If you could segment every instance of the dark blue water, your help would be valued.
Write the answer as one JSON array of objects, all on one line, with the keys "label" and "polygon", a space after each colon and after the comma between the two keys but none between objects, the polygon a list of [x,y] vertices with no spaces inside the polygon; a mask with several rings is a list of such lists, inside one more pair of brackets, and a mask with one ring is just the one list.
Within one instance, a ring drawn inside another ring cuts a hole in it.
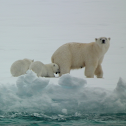
[{"label": "dark blue water", "polygon": [[10,113],[4,113],[0,115],[0,125],[13,126],[48,126],[70,126],[68,125],[75,126],[81,126],[86,125],[90,126],[94,125],[107,126],[116,126],[114,125],[121,126],[119,125],[124,126],[126,125],[126,113],[109,113],[99,114],[93,113],[73,115],[57,115],[54,113],[47,114],[39,113],[31,113],[31,114],[26,112],[24,113],[8,112]]}]

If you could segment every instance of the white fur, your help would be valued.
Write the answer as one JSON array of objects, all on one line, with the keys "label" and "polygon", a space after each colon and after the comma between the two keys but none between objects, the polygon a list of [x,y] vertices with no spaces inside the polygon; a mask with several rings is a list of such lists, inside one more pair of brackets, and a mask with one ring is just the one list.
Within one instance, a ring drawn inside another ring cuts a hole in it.
[{"label": "white fur", "polygon": [[38,78],[39,76],[44,77],[55,77],[54,73],[59,73],[59,66],[57,64],[53,63],[47,64],[43,64],[43,63],[39,61],[36,61],[31,64],[29,69],[35,72],[37,74]]},{"label": "white fur", "polygon": [[[74,43],[68,43],[63,45],[56,50],[52,56],[51,61],[52,59],[52,62],[57,64],[60,68],[60,77],[63,74],[70,73],[70,70],[73,69],[78,69],[84,67],[85,67],[85,73],[86,77],[91,78],[95,77],[94,76],[94,73],[98,78],[102,78],[103,77],[103,73],[102,69],[101,64],[103,60],[104,56],[108,49],[110,44],[110,38],[102,37],[101,38],[97,38],[96,37],[95,42],[89,43],[78,43],[72,42]],[[102,42],[104,41],[105,43]]]},{"label": "white fur", "polygon": [[11,66],[10,71],[13,77],[14,76],[15,77],[25,74],[27,70],[28,70],[31,63],[35,61],[33,60],[28,59],[24,59],[22,60],[18,60],[14,62]]}]

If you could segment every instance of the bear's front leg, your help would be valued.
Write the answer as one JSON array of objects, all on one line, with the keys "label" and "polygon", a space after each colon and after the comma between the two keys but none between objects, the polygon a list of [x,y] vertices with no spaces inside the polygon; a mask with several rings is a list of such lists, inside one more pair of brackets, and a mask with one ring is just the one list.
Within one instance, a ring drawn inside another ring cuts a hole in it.
[{"label": "bear's front leg", "polygon": [[98,61],[99,60],[90,60],[86,63],[85,68],[85,76],[88,78],[94,78],[94,74],[97,67]]},{"label": "bear's front leg", "polygon": [[86,66],[85,69],[85,76],[88,78],[94,78],[94,73],[95,69],[94,66]]},{"label": "bear's front leg", "polygon": [[96,69],[95,72],[96,77],[97,75],[97,78],[103,78],[103,72],[101,64],[99,64]]}]

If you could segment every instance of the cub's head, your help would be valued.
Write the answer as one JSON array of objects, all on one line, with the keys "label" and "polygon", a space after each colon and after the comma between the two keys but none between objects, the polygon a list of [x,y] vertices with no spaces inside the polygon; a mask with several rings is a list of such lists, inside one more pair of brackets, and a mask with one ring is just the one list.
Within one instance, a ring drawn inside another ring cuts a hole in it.
[{"label": "cub's head", "polygon": [[60,73],[59,66],[57,64],[53,63],[51,63],[53,71],[53,72],[57,74],[58,73]]},{"label": "cub's head", "polygon": [[95,38],[95,42],[101,47],[104,47],[109,48],[110,42],[110,38],[102,37],[98,38]]}]

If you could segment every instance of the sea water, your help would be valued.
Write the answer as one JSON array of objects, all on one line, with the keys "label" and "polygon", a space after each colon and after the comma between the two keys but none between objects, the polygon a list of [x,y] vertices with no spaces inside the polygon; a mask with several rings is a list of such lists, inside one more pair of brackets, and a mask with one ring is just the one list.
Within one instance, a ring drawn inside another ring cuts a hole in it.
[{"label": "sea water", "polygon": [[15,112],[10,112],[8,113],[4,113],[4,114],[0,116],[0,125],[13,126],[43,126],[41,125],[50,126],[64,126],[68,125],[75,126],[92,125],[100,125],[104,126],[121,125],[126,125],[126,113],[109,113],[101,114],[93,113],[81,114],[75,115],[77,114],[71,115],[62,115],[54,113],[47,114],[41,113],[33,113],[21,112],[23,113]]},{"label": "sea water", "polygon": [[64,126],[69,125],[73,126],[94,125],[100,125],[104,126],[109,125],[126,125],[126,84],[124,80],[120,78],[115,89],[112,91],[107,90],[103,88],[93,87],[88,87],[85,79],[74,77],[66,74],[59,78],[58,84],[52,83],[49,78],[36,77],[36,74],[31,71],[28,71],[27,74],[21,76],[17,78],[16,84],[0,84],[0,125],[13,126],[43,126],[41,125],[48,126]]},{"label": "sea water", "polygon": [[18,113],[10,112],[12,113],[7,113],[0,117],[0,125],[13,126],[43,126],[41,125],[50,126],[64,126],[68,125],[75,126],[92,125],[100,125],[104,126],[121,125],[126,125],[126,114],[124,113],[120,113],[110,114],[112,113],[106,114],[97,114],[93,113],[87,114],[77,115],[79,116],[73,115],[66,115],[68,116],[61,115],[57,115],[53,113],[51,114],[45,115],[42,113],[25,113],[27,112],[22,113]]}]

